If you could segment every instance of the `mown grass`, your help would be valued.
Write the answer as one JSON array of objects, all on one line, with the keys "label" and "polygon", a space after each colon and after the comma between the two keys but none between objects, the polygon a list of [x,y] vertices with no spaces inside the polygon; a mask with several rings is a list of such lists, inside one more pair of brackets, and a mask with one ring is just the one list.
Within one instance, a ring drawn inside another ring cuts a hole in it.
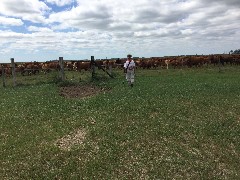
[{"label": "mown grass", "polygon": [[[120,72],[116,72],[116,79],[107,78],[93,82],[98,85],[111,87],[111,91],[88,98],[80,99],[67,99],[59,95],[58,86],[50,81],[27,86],[23,84],[22,86],[1,88],[0,100],[1,144],[0,175],[1,179],[131,179],[240,179],[240,110],[240,72],[239,67],[226,67],[219,72],[218,68],[162,70],[137,70],[136,77],[136,82],[133,88],[128,87],[124,80],[124,75]],[[75,144],[68,150],[63,150],[56,145],[56,141],[70,134],[74,134],[78,130],[85,132],[86,134],[82,143]]]}]

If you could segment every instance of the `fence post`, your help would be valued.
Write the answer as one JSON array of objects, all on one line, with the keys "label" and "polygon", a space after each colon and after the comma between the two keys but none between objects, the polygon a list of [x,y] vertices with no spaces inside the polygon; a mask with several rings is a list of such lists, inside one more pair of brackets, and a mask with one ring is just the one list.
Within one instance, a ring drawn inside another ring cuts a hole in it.
[{"label": "fence post", "polygon": [[16,80],[15,71],[15,67],[14,58],[11,58],[11,65],[12,69],[13,83],[14,88],[16,85]]},{"label": "fence post", "polygon": [[109,74],[112,75],[112,63],[113,62],[109,63]]},{"label": "fence post", "polygon": [[220,67],[224,64],[221,63],[221,56],[218,56],[218,62],[219,74],[221,72],[222,68]]},{"label": "fence post", "polygon": [[91,56],[91,64],[92,74],[92,78],[96,77],[95,76],[95,63],[94,56]]},{"label": "fence post", "polygon": [[2,75],[3,87],[6,87],[5,80],[5,75],[4,66],[1,64]]},{"label": "fence post", "polygon": [[61,79],[63,81],[65,81],[64,66],[63,57],[59,57],[60,73]]}]

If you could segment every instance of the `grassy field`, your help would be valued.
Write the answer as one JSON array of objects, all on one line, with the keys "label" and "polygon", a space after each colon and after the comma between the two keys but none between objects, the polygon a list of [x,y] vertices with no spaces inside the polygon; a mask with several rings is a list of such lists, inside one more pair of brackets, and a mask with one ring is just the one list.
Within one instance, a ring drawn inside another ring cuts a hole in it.
[{"label": "grassy field", "polygon": [[0,87],[0,169],[0,179],[240,179],[240,67],[226,67],[219,72],[218,68],[163,70],[137,70],[136,82],[133,88],[128,87],[121,72],[115,72],[116,79],[105,78],[104,81],[99,80],[94,83],[100,86],[111,88],[111,90],[94,96],[82,99],[69,99],[59,96],[59,86],[50,80],[43,83],[39,82],[31,85],[30,81],[14,88],[10,87]]}]

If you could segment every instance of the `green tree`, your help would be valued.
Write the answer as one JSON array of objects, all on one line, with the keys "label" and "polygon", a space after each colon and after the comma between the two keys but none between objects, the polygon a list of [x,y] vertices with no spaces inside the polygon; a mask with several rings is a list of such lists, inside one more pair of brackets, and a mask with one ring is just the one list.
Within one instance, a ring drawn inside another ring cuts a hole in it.
[{"label": "green tree", "polygon": [[236,50],[231,54],[240,54],[240,49],[236,49],[238,50]]}]

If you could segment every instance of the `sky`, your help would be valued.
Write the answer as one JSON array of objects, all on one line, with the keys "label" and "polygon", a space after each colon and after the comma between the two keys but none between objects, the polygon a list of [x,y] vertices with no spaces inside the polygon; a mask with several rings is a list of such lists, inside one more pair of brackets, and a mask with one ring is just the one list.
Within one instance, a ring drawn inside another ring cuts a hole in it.
[{"label": "sky", "polygon": [[95,59],[112,58],[125,58],[129,53],[136,57],[155,57],[202,54],[205,55],[212,54],[229,53],[230,50],[235,50],[240,48],[240,0],[18,0],[0,0],[0,63],[10,62],[10,58],[14,58],[16,62],[45,61],[58,59],[60,56],[67,60],[78,60],[89,59],[93,55]]}]

